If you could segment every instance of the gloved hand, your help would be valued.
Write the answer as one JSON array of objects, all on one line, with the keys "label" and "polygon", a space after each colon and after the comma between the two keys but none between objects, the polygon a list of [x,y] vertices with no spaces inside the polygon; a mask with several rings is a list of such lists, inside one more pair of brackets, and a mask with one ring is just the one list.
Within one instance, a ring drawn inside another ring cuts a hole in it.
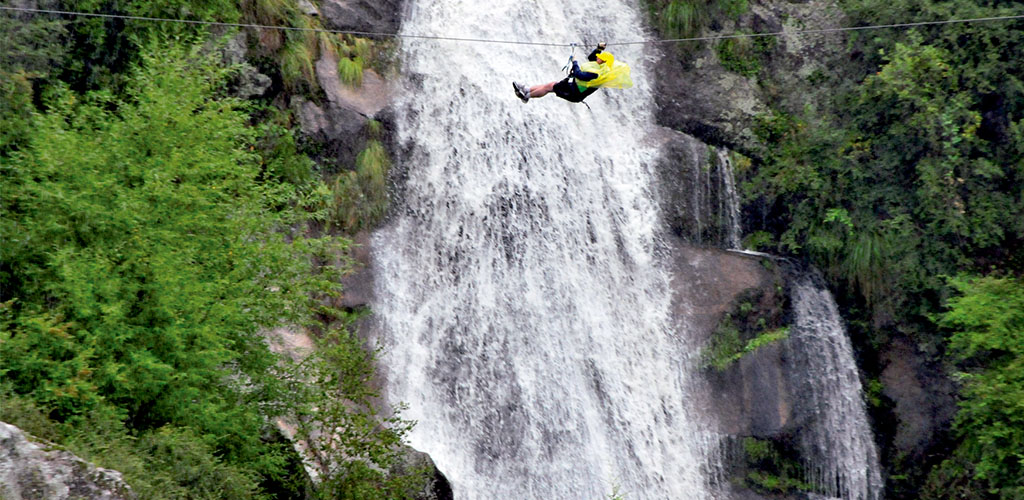
[{"label": "gloved hand", "polygon": [[597,48],[602,51],[605,50],[607,44],[605,43],[607,42],[602,42],[597,45]]}]

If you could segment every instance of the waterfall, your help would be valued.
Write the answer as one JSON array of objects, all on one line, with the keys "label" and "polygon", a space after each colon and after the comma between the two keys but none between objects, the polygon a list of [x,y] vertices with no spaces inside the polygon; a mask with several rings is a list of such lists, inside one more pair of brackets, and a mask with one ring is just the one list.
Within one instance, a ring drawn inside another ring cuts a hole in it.
[{"label": "waterfall", "polygon": [[672,136],[660,169],[659,190],[662,200],[662,208],[671,230],[687,241],[697,245],[740,250],[742,237],[739,194],[736,185],[731,152],[726,148],[709,146],[692,137],[677,134]]},{"label": "waterfall", "polygon": [[723,243],[726,248],[733,249],[741,249],[741,235],[739,199],[735,184],[735,178],[729,150],[724,148],[719,148],[716,152],[716,166],[718,182],[719,215],[723,233]]},{"label": "waterfall", "polygon": [[[408,149],[401,161],[409,168],[394,219],[374,235],[376,298],[373,308],[384,332],[385,365],[401,372],[387,378],[387,397],[410,405],[405,417],[419,421],[409,440],[415,448],[429,453],[448,478],[458,499],[601,499],[616,489],[631,498],[708,498],[703,449],[718,445],[715,437],[702,434],[688,406],[690,350],[670,326],[668,276],[659,256],[659,213],[652,190],[653,166],[659,152],[644,136],[654,125],[646,49],[635,46],[610,47],[617,59],[632,65],[635,89],[604,89],[587,99],[592,109],[549,96],[523,104],[512,94],[511,78],[536,84],[559,79],[567,48],[406,40],[402,67],[409,91],[399,106],[399,139]],[[643,39],[638,14],[620,0],[611,0],[596,8],[588,4],[499,0],[488,2],[414,1],[404,33],[537,41]]]},{"label": "waterfall", "polygon": [[[448,479],[457,499],[603,499],[616,490],[631,499],[713,499],[727,482],[719,457],[723,441],[701,415],[696,402],[711,398],[697,379],[695,348],[685,334],[687,319],[675,317],[655,182],[660,150],[647,134],[654,128],[649,62],[655,58],[641,46],[611,46],[617,60],[632,65],[635,89],[604,89],[587,99],[592,109],[549,96],[522,104],[513,95],[510,79],[536,84],[558,79],[567,50],[552,47],[467,43],[407,38],[403,43],[403,94],[397,107],[400,179],[392,218],[373,235],[375,291],[372,307],[378,324],[388,401],[409,404],[403,416],[418,422],[408,439],[413,447],[429,454]],[[484,4],[459,0],[413,0],[403,34],[549,42],[642,39],[642,21],[626,0],[610,0],[595,8],[586,4],[497,0]],[[869,429],[846,411],[858,411],[859,386],[849,361],[815,357],[803,352],[806,368],[833,377],[837,385],[814,387],[813,411],[822,417],[807,443],[820,485],[848,500],[876,500],[850,492],[871,491],[877,476],[856,473],[868,460]],[[728,215],[728,246],[739,246],[738,211],[727,153],[721,153],[720,212]],[[850,350],[839,338],[817,339],[809,327],[796,329],[815,349]],[[819,317],[815,292],[810,292],[804,323],[839,324],[834,316]]]},{"label": "waterfall", "polygon": [[794,282],[792,294],[796,323],[786,344],[792,364],[790,370],[793,388],[802,396],[797,400],[798,411],[809,420],[798,439],[808,474],[808,481],[830,496],[850,500],[877,500],[881,498],[883,487],[879,469],[877,452],[867,418],[866,409],[852,349],[833,298],[826,288],[805,275]]}]

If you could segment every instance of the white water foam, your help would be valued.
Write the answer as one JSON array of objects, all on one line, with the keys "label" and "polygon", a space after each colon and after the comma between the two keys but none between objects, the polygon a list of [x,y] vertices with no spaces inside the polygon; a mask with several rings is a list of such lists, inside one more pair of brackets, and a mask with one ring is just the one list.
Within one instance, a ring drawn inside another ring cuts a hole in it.
[{"label": "white water foam", "polygon": [[[400,108],[400,139],[411,147],[403,161],[409,171],[396,217],[374,236],[377,288],[375,310],[385,333],[389,399],[410,404],[406,416],[419,422],[411,436],[411,445],[430,454],[451,483],[458,499],[605,499],[615,486],[630,498],[708,498],[701,464],[704,447],[718,443],[701,435],[687,406],[687,350],[670,328],[668,276],[656,254],[660,225],[651,185],[657,152],[643,136],[654,124],[646,53],[639,47],[610,47],[617,59],[631,64],[636,87],[628,90],[604,89],[587,99],[593,110],[550,96],[523,104],[514,97],[510,81],[515,78],[534,84],[561,78],[566,49],[406,40],[403,62],[410,90]],[[453,0],[415,2],[404,33],[519,40],[632,39],[643,37],[641,20],[627,3],[611,0],[595,10],[591,6],[499,0],[486,4]]]},{"label": "white water foam", "polygon": [[799,412],[810,417],[800,437],[801,450],[808,473],[808,481],[830,496],[848,500],[879,500],[882,496],[883,486],[879,469],[877,452],[870,428],[852,347],[832,296],[825,288],[807,277],[796,280],[792,294],[796,323],[786,344],[792,364],[793,385],[801,396],[797,401]]},{"label": "white water foam", "polygon": [[716,152],[718,179],[719,185],[718,190],[720,203],[719,212],[724,235],[723,245],[729,249],[741,249],[741,238],[742,232],[741,228],[739,195],[736,188],[734,172],[729,150],[724,148],[719,148]]},{"label": "white water foam", "polygon": [[[407,171],[392,221],[374,235],[376,296],[373,306],[383,332],[388,400],[409,403],[405,417],[419,421],[410,438],[412,446],[430,454],[452,485],[457,499],[605,499],[615,486],[630,499],[711,499],[711,482],[724,481],[716,456],[721,444],[694,413],[692,401],[710,395],[693,393],[691,347],[673,329],[668,275],[658,251],[660,228],[652,169],[659,154],[644,135],[654,127],[648,55],[640,46],[611,47],[618,60],[631,63],[636,89],[600,91],[588,99],[593,110],[549,96],[522,105],[511,92],[512,78],[535,84],[557,79],[567,51],[551,48],[406,39],[402,52],[407,91],[398,110],[399,139],[408,149],[399,160]],[[876,500],[880,488],[862,403],[857,407],[860,390],[847,341],[808,333],[819,326],[829,331],[839,318],[809,292],[795,301],[803,322],[793,335],[837,354],[820,360],[835,366],[807,366],[837,383],[813,389],[821,423],[804,442],[817,483],[847,500]],[[595,11],[590,6],[498,0],[487,3],[447,0],[414,2],[403,33],[518,40],[639,39],[641,22],[629,3],[610,0]],[[728,244],[735,247],[739,231],[736,225]],[[821,443],[839,443],[832,451],[822,451]],[[738,222],[732,201],[727,212]]]}]

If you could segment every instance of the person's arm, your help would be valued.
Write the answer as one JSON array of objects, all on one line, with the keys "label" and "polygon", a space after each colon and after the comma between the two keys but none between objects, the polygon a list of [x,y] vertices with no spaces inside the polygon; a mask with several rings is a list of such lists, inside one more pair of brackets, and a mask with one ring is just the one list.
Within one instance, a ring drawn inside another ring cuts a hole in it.
[{"label": "person's arm", "polygon": [[597,78],[599,74],[591,72],[585,72],[581,70],[577,62],[573,60],[573,65],[572,69],[571,76],[577,80],[584,81],[588,81]]},{"label": "person's arm", "polygon": [[592,61],[597,61],[596,55],[604,50],[606,46],[606,43],[602,42],[587,56],[587,60]]}]

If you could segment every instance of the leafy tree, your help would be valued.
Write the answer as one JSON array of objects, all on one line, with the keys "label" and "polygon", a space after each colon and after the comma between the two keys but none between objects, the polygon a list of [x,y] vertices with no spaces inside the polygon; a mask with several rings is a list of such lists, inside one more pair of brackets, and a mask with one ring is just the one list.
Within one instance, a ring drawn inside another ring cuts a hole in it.
[{"label": "leafy tree", "polygon": [[[125,76],[130,69],[139,63],[143,45],[155,35],[169,38],[194,36],[207,31],[203,25],[130,20],[120,18],[80,17],[70,24],[66,40],[69,48],[60,76],[78,90],[103,88],[119,89],[126,84]],[[179,19],[200,21],[238,22],[240,14],[238,4],[228,0],[61,0],[60,5],[63,10],[127,16]]]},{"label": "leafy tree", "polygon": [[[105,90],[79,94],[58,83],[43,94],[44,112],[35,112],[28,100],[14,104],[25,114],[2,114],[0,128],[20,124],[16,145],[0,151],[0,218],[2,289],[0,293],[0,378],[5,400],[16,400],[13,411],[106,467],[121,468],[147,498],[253,498],[268,489],[301,491],[290,445],[264,440],[271,418],[297,413],[351,433],[343,445],[327,450],[335,464],[360,456],[371,473],[348,477],[348,490],[392,482],[383,472],[411,424],[393,416],[384,428],[368,408],[365,386],[371,365],[358,342],[340,342],[327,354],[317,354],[319,372],[305,366],[290,367],[287,360],[271,352],[261,332],[282,325],[308,325],[317,315],[329,322],[346,315],[323,307],[323,301],[338,293],[339,257],[347,242],[334,237],[306,237],[307,222],[318,215],[302,208],[308,192],[325,192],[322,182],[311,180],[309,160],[297,154],[286,130],[251,126],[249,107],[224,95],[224,81],[231,71],[162,37],[141,55],[141,64],[131,72],[123,98]],[[349,388],[345,405],[320,404],[337,399],[338,384]],[[256,145],[274,143],[264,154]],[[314,376],[335,370],[334,378]],[[295,383],[313,385],[297,391]]]},{"label": "leafy tree", "polygon": [[993,277],[962,277],[949,280],[959,294],[950,299],[938,322],[953,332],[948,341],[952,358],[965,369],[959,374],[963,385],[961,407],[954,426],[961,443],[952,456],[933,472],[928,489],[930,498],[948,498],[949,491],[960,492],[958,498],[1019,498],[1024,496],[1024,376],[1024,283],[1020,279]]}]

